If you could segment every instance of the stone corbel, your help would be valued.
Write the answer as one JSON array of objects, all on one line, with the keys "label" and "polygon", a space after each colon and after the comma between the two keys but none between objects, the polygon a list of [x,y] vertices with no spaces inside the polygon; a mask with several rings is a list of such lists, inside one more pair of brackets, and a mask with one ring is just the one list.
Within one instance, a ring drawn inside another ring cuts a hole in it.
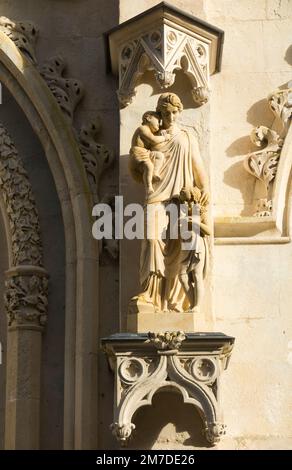
[{"label": "stone corbel", "polygon": [[137,410],[146,405],[151,405],[154,394],[159,391],[172,390],[182,395],[184,402],[194,405],[198,411],[203,421],[203,432],[209,444],[215,445],[225,433],[225,426],[222,421],[222,412],[220,406],[220,376],[227,367],[235,339],[220,333],[185,334],[181,332],[167,332],[157,334],[153,333],[148,335],[144,334],[116,334],[102,340],[103,347],[107,354],[111,368],[115,375],[114,419],[111,430],[121,445],[126,445],[135,428],[133,417]]},{"label": "stone corbel", "polygon": [[138,16],[137,16],[113,29],[105,34],[108,44],[112,72],[119,77],[119,84],[118,97],[123,107],[131,103],[136,93],[135,89],[141,76],[147,71],[154,71],[155,78],[163,91],[174,84],[176,76],[175,71],[182,70],[188,77],[190,81],[191,91],[194,100],[197,105],[201,105],[208,101],[210,91],[209,76],[220,70],[220,62],[223,40],[223,31],[164,3],[162,3]]}]

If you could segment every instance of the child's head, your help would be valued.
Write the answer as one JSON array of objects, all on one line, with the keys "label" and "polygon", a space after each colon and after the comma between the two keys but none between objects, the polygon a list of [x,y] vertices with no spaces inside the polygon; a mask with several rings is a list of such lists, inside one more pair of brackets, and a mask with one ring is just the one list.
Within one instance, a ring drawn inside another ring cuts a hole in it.
[{"label": "child's head", "polygon": [[144,113],[142,117],[142,124],[144,125],[148,125],[152,132],[157,132],[159,129],[160,118],[158,114],[159,113],[157,113],[153,111],[148,111]]}]

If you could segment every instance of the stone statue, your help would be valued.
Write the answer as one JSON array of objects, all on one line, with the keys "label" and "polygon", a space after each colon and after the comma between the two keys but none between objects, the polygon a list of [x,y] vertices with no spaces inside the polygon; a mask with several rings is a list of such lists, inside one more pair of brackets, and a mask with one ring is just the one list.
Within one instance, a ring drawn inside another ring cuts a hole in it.
[{"label": "stone statue", "polygon": [[[178,127],[176,120],[183,108],[182,104],[178,96],[172,93],[164,93],[159,97],[156,112],[147,112],[143,117],[144,124],[135,132],[130,153],[130,167],[135,177],[133,161],[138,169],[138,165],[143,166],[143,161],[152,162],[153,170],[146,170],[146,194],[145,215],[148,231],[142,242],[140,265],[140,278],[142,292],[131,300],[130,309],[135,305],[138,311],[156,312],[171,311],[181,312],[196,311],[201,301],[208,258],[208,246],[206,239],[211,230],[208,218],[208,205],[209,199],[208,180],[195,136],[191,131]],[[194,219],[192,211],[194,205],[198,208],[199,216],[196,233],[195,242],[185,248],[179,229],[176,239],[169,236],[170,227],[169,202],[178,207],[178,226],[184,218],[194,228]],[[155,160],[158,154],[163,154],[158,157],[159,161],[159,169],[155,168]],[[145,125],[149,128],[145,133]],[[147,210],[152,214],[147,216]],[[187,210],[180,210],[185,206]]]}]

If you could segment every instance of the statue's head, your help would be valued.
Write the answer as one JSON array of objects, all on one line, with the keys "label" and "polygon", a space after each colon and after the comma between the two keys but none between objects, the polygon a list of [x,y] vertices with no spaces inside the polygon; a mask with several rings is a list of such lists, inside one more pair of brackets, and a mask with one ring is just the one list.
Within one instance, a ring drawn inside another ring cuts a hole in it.
[{"label": "statue's head", "polygon": [[166,128],[170,127],[175,121],[179,113],[183,110],[183,106],[180,99],[176,94],[172,93],[164,93],[159,97],[156,111],[160,114],[162,119],[163,125]]},{"label": "statue's head", "polygon": [[148,125],[152,132],[157,132],[159,129],[160,120],[160,116],[157,112],[151,111],[147,111],[143,114],[142,119],[142,124],[144,125]]}]

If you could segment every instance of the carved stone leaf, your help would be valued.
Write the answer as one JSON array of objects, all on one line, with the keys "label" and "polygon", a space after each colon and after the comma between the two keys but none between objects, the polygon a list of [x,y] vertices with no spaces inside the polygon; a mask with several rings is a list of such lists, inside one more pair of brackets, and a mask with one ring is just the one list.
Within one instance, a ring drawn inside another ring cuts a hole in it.
[{"label": "carved stone leaf", "polygon": [[31,265],[42,266],[42,250],[39,221],[36,207],[30,183],[27,175],[17,151],[6,129],[0,123],[0,188],[2,192],[11,231],[13,266],[24,264]]},{"label": "carved stone leaf", "polygon": [[7,18],[2,16],[0,19],[0,30],[4,32],[27,57],[34,63],[36,63],[36,60],[34,48],[38,33],[38,29],[33,23],[29,22],[21,22],[13,21]]}]

